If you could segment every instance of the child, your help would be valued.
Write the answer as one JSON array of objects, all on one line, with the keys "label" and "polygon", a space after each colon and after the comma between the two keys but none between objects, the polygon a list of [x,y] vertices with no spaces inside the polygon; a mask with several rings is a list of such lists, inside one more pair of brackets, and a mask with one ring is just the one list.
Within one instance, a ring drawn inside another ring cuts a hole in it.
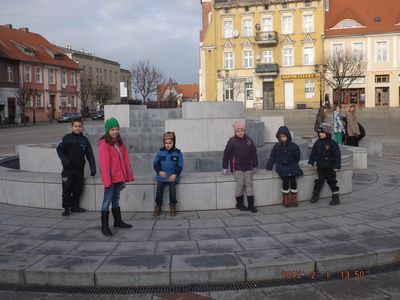
[{"label": "child", "polygon": [[346,134],[346,126],[343,121],[343,115],[342,117],[340,113],[341,111],[341,107],[336,105],[333,114],[333,123],[334,139],[337,144],[341,145],[343,140],[343,135]]},{"label": "child", "polygon": [[[223,173],[224,175],[228,174],[228,161],[236,181],[236,206],[239,210],[244,211],[250,210],[252,212],[256,214],[257,210],[254,204],[254,195],[252,183],[252,175],[256,170],[258,164],[258,160],[256,148],[252,139],[245,134],[245,124],[240,121],[234,123],[233,127],[234,129],[235,135],[229,139],[226,145],[223,156]],[[245,206],[243,197],[245,189],[246,191],[248,207]]]},{"label": "child", "polygon": [[[276,164],[276,171],[282,180],[283,205],[286,207],[298,207],[297,194],[297,186],[296,177],[303,175],[303,171],[299,167],[298,163],[300,159],[300,151],[298,145],[293,142],[289,129],[285,126],[281,126],[278,130],[276,134],[278,141],[274,146],[272,150],[268,161],[266,167],[267,170],[272,170],[274,164]],[[289,191],[291,191],[291,197],[289,201]]]},{"label": "child", "polygon": [[83,127],[83,120],[79,118],[73,120],[71,124],[72,128],[72,132],[64,136],[61,143],[57,147],[57,153],[61,161],[63,167],[61,175],[62,177],[62,206],[64,210],[62,216],[68,216],[71,210],[73,212],[86,212],[86,210],[80,207],[79,202],[83,186],[84,176],[85,156],[89,163],[91,176],[96,176],[96,169],[95,160],[90,142],[82,133]]},{"label": "child", "polygon": [[114,228],[130,228],[133,226],[123,222],[121,216],[121,212],[119,204],[120,192],[126,185],[126,182],[133,181],[134,177],[130,163],[127,150],[119,134],[119,122],[114,118],[110,118],[105,123],[105,135],[98,141],[99,155],[99,161],[101,177],[104,188],[104,195],[101,212],[102,232],[105,236],[113,236],[108,223],[109,217],[109,210],[110,202],[112,205],[112,213],[114,220]]},{"label": "child", "polygon": [[163,194],[165,186],[169,184],[169,194],[170,216],[176,216],[176,206],[177,202],[176,197],[176,186],[179,182],[180,176],[184,163],[183,156],[180,150],[175,147],[175,134],[172,132],[166,132],[163,136],[164,147],[159,150],[153,162],[153,167],[156,173],[157,187],[155,203],[156,203],[153,215],[158,217],[161,213]]},{"label": "child", "polygon": [[332,129],[330,123],[322,123],[318,131],[319,139],[315,143],[312,149],[308,163],[312,165],[316,162],[317,164],[317,171],[318,177],[315,182],[312,199],[309,201],[312,203],[316,203],[319,199],[319,195],[325,181],[326,180],[332,191],[332,199],[329,204],[332,205],[336,205],[340,203],[339,194],[339,188],[337,185],[336,174],[335,169],[341,169],[341,153],[338,145],[335,141],[331,139],[331,135]]}]

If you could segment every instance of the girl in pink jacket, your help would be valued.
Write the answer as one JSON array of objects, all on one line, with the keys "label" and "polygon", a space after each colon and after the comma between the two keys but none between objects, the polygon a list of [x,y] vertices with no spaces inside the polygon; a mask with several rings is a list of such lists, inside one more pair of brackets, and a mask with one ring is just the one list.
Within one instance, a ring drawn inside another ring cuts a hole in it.
[{"label": "girl in pink jacket", "polygon": [[109,216],[109,210],[110,202],[112,205],[112,214],[114,218],[114,228],[130,228],[133,226],[123,222],[121,216],[121,212],[119,204],[120,192],[125,186],[126,182],[133,181],[134,177],[130,163],[127,150],[119,134],[119,122],[114,118],[110,118],[105,123],[105,130],[106,134],[98,141],[99,157],[99,163],[102,182],[105,188],[101,214],[102,228],[102,233],[106,236],[113,236],[108,224]]}]

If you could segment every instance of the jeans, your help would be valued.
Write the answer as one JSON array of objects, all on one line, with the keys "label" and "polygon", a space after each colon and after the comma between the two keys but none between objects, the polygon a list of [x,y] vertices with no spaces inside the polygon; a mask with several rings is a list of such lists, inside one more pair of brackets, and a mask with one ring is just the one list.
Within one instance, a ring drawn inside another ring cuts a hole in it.
[{"label": "jeans", "polygon": [[176,205],[177,202],[176,197],[176,182],[165,182],[159,181],[158,183],[157,181],[157,186],[156,197],[155,201],[157,205],[162,206],[163,196],[164,189],[166,185],[169,185],[169,204],[172,205]]},{"label": "jeans", "polygon": [[125,182],[122,182],[118,183],[113,183],[111,187],[107,188],[104,189],[104,196],[102,206],[102,212],[108,212],[109,210],[110,203],[112,204],[112,208],[117,208],[119,207],[119,203],[120,193],[123,187],[124,183]]}]

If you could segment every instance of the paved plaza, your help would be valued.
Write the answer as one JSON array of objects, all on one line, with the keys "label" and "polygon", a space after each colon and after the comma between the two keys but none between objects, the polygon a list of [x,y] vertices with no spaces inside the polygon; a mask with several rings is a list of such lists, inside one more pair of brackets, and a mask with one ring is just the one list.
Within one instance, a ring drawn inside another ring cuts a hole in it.
[{"label": "paved plaza", "polygon": [[[256,214],[234,210],[200,211],[181,212],[174,218],[165,213],[155,219],[151,213],[130,212],[124,213],[124,218],[133,225],[133,229],[115,230],[111,239],[101,235],[99,213],[93,212],[72,215],[66,218],[60,217],[60,210],[49,210],[0,204],[0,274],[4,281],[15,283],[44,284],[75,286],[126,286],[188,284],[207,282],[235,282],[277,278],[291,272],[307,277],[316,268],[321,274],[351,270],[363,270],[369,267],[397,262],[400,255],[400,159],[379,159],[373,158],[368,160],[368,170],[355,170],[353,178],[353,193],[341,196],[341,205],[333,207],[328,204],[329,198],[322,199],[316,204],[301,202],[298,208],[285,208],[280,205],[261,207]],[[73,295],[74,299],[271,299],[393,299],[400,298],[400,271],[367,276],[362,279],[353,279],[339,280],[295,286],[220,292],[199,293],[195,295],[182,294],[121,296],[114,298],[104,295],[93,296]],[[66,295],[17,293],[10,291],[0,291],[0,299],[68,299]],[[65,125],[38,125],[34,130],[43,129],[50,139],[65,132]],[[2,137],[7,132],[19,132],[20,128],[0,129]]]}]

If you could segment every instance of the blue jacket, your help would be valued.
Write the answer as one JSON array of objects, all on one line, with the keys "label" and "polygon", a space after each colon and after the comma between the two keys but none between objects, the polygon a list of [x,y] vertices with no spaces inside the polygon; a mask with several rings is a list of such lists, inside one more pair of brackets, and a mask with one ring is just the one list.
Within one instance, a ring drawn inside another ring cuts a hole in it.
[{"label": "blue jacket", "polygon": [[275,144],[271,152],[270,157],[267,163],[266,168],[268,170],[272,170],[274,163],[276,171],[281,178],[289,176],[294,177],[303,175],[303,171],[301,169],[298,164],[300,159],[300,151],[298,146],[296,143],[292,142],[292,138],[289,129],[285,126],[281,126],[276,133],[276,137],[279,138],[279,135],[284,134],[287,138],[287,142],[283,143],[279,142]]},{"label": "blue jacket", "polygon": [[[184,162],[183,156],[180,150],[174,147],[169,151],[164,147],[159,150],[153,162],[153,167],[157,174],[156,179],[158,181],[165,182],[169,182],[169,177],[174,174],[176,175],[175,183],[179,182],[181,172],[183,168]],[[167,173],[167,177],[163,178],[158,174],[161,170]]]},{"label": "blue jacket", "polygon": [[328,135],[326,139],[318,139],[313,146],[309,159],[308,163],[312,165],[316,162],[317,164],[317,168],[324,169],[330,168],[341,169],[341,154],[340,149],[337,143]]}]

